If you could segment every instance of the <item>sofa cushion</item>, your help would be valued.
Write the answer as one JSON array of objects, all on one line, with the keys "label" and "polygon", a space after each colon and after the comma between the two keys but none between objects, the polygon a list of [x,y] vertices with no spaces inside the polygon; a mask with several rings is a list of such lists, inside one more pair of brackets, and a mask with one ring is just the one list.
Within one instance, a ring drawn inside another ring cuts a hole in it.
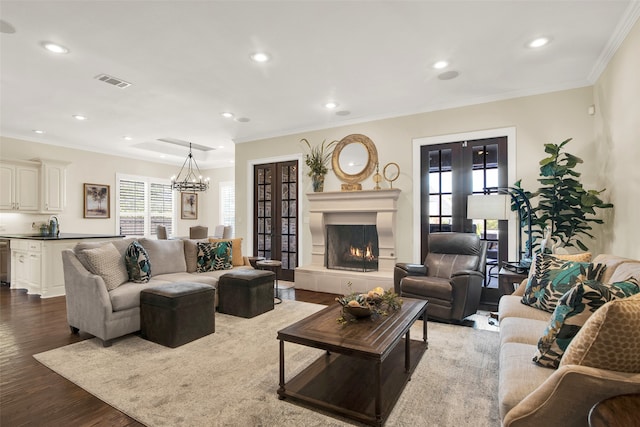
[{"label": "sofa cushion", "polygon": [[545,322],[545,325],[550,320],[551,313],[525,305],[521,303],[521,297],[510,295],[505,295],[500,298],[499,305],[499,316],[500,322],[505,319],[511,317],[516,317],[530,319],[540,320]]},{"label": "sofa cushion", "polygon": [[112,243],[110,243],[91,249],[83,250],[90,268],[89,269],[92,273],[101,276],[105,284],[108,291],[112,290],[124,283],[128,281],[128,275],[123,256]]},{"label": "sofa cushion", "polygon": [[600,254],[594,258],[593,262],[605,265],[606,269],[603,275],[600,280],[604,283],[610,283],[612,282],[611,278],[612,276],[619,266],[628,262],[640,262],[639,260],[634,260],[610,254]]},{"label": "sofa cushion", "polygon": [[203,272],[215,270],[227,270],[232,268],[231,257],[231,242],[218,242],[216,243],[197,243],[198,250],[197,267],[197,272]]},{"label": "sofa cushion", "polygon": [[500,349],[499,362],[499,407],[501,419],[514,407],[520,403],[523,399],[536,389],[556,371],[541,367],[531,363],[531,355],[537,346],[528,344],[514,342],[510,342],[502,345]]},{"label": "sofa cushion", "polygon": [[553,312],[560,298],[580,280],[593,279],[598,280],[601,276],[604,270],[604,266],[587,263],[571,261],[565,261],[549,255],[543,254],[537,254],[536,259],[535,272],[528,282],[522,298],[522,303],[549,312]]},{"label": "sofa cushion", "polygon": [[614,272],[613,271],[610,278],[610,282],[613,283],[634,279],[640,282],[640,261],[629,261],[618,265]]},{"label": "sofa cushion", "polygon": [[213,243],[222,242],[232,242],[232,264],[235,268],[235,266],[240,266],[244,265],[244,260],[242,250],[242,238],[225,239],[221,239],[209,238],[209,242]]},{"label": "sofa cushion", "polygon": [[448,279],[430,276],[406,276],[401,281],[402,294],[423,295],[438,299],[442,301],[446,301],[451,302],[453,298],[453,292],[450,279]]},{"label": "sofa cushion", "polygon": [[111,302],[113,312],[117,312],[140,307],[140,294],[141,290],[151,287],[173,283],[171,282],[153,277],[146,283],[141,283],[127,282],[109,292],[109,295]]},{"label": "sofa cushion", "polygon": [[[187,282],[202,283],[216,287],[218,279],[215,275],[211,275],[208,273],[170,273],[159,276],[154,276],[159,279],[171,282]],[[229,271],[219,271],[220,275],[221,275]]]},{"label": "sofa cushion", "polygon": [[197,268],[197,264],[198,252],[197,243],[207,243],[209,239],[184,239],[184,250],[185,254],[186,270],[188,273],[192,273],[196,272]]},{"label": "sofa cushion", "polygon": [[182,272],[186,272],[186,264],[184,252],[184,242],[181,240],[159,240],[144,238],[139,241],[147,252],[151,264],[153,268],[153,275],[158,275],[167,273]]},{"label": "sofa cushion", "polygon": [[129,280],[138,283],[146,283],[150,280],[151,274],[151,267],[148,255],[145,249],[136,240],[129,245],[125,255],[125,262]]},{"label": "sofa cushion", "polygon": [[568,364],[573,364],[629,373],[640,373],[640,293],[627,298],[614,300],[606,304],[594,313],[584,325],[579,333],[570,344],[560,362],[560,366]]},{"label": "sofa cushion", "polygon": [[548,325],[548,320],[538,320],[515,317],[510,317],[500,320],[500,339],[501,345],[508,342],[516,342],[533,345],[537,345],[538,341]]},{"label": "sofa cushion", "polygon": [[630,281],[606,285],[594,280],[584,280],[562,296],[543,335],[538,342],[538,348],[533,357],[533,362],[546,367],[557,368],[565,351],[573,339],[578,333],[591,314],[608,302],[618,298],[624,298],[639,292],[638,282]]}]

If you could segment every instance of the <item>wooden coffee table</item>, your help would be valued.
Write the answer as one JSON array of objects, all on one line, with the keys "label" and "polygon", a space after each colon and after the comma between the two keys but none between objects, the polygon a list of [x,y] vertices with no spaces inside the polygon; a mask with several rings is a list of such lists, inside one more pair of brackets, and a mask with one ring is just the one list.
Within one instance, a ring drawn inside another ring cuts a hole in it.
[{"label": "wooden coffee table", "polygon": [[[427,301],[407,298],[403,298],[404,303],[401,309],[386,316],[374,316],[341,325],[336,322],[343,308],[337,303],[279,331],[277,337],[280,341],[280,372],[278,395],[280,399],[291,398],[315,407],[371,425],[381,426],[387,418],[415,368],[427,348],[427,321],[423,323],[423,341],[410,340],[410,328],[419,317],[426,314]],[[285,383],[285,341],[326,350],[324,354],[296,376]]]}]

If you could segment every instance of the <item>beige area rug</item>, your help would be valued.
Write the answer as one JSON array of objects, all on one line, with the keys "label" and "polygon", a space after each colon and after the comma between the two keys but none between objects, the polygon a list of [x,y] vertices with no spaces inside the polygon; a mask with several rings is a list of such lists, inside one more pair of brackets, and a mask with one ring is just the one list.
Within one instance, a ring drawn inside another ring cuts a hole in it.
[{"label": "beige area rug", "polygon": [[[98,339],[87,340],[33,356],[40,362],[102,400],[147,426],[344,426],[354,423],[318,412],[277,397],[279,361],[279,343],[276,337],[278,330],[321,309],[320,305],[286,300],[271,311],[250,320],[216,313],[216,333],[174,349],[167,348],[132,335],[116,340],[112,347],[103,348]],[[498,391],[498,333],[457,326],[429,322],[429,347],[402,394],[385,426],[499,426],[497,395]],[[285,343],[287,380],[322,354],[321,350]],[[418,320],[411,331],[412,339],[421,339],[422,323]]]}]

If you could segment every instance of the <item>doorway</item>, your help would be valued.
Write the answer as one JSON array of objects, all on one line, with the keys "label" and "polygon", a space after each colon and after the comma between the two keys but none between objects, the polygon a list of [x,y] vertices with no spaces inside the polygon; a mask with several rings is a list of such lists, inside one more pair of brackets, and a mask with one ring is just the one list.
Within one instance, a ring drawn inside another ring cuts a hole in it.
[{"label": "doorway", "polygon": [[298,188],[298,160],[254,165],[254,207],[254,225],[253,255],[282,261],[282,268],[278,276],[278,280],[294,281],[294,271],[298,264]]},{"label": "doorway", "polygon": [[420,146],[421,195],[420,202],[421,210],[420,214],[421,260],[428,254],[428,234],[434,232],[460,232],[475,233],[488,242],[487,271],[486,284],[495,281],[497,287],[497,273],[501,261],[506,261],[508,257],[508,221],[467,219],[467,196],[474,194],[483,194],[485,188],[506,186],[508,181],[507,172],[508,155],[507,150],[507,136],[470,140],[465,140]]}]

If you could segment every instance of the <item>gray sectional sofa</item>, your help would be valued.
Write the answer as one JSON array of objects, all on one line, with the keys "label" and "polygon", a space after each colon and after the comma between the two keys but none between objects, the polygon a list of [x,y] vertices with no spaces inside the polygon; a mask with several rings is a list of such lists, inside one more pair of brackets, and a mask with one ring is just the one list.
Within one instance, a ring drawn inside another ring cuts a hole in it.
[{"label": "gray sectional sofa", "polygon": [[[64,250],[62,254],[65,284],[68,323],[72,332],[83,331],[100,338],[105,346],[109,346],[114,338],[135,332],[140,329],[140,291],[150,287],[181,281],[203,283],[216,287],[219,277],[234,269],[252,269],[247,260],[236,250],[232,270],[221,270],[197,273],[197,242],[205,242],[209,240],[159,240],[142,238],[137,240],[147,252],[151,269],[151,277],[148,283],[137,283],[126,281],[109,290],[106,283],[118,283],[122,274],[121,265],[105,256],[100,275],[96,273],[95,258],[90,260],[89,255],[95,257],[96,248],[113,244],[120,255],[120,260],[124,264],[124,255],[128,247],[135,239],[130,238],[111,242],[89,243],[80,243],[72,250]],[[234,249],[241,246],[241,239],[234,239]]]},{"label": "gray sectional sofa", "polygon": [[[536,365],[532,360],[539,340],[550,321],[550,313],[521,303],[525,282],[513,294],[503,296],[499,304],[500,336],[499,406],[503,427],[548,426],[556,425],[580,427],[589,425],[588,414],[593,405],[606,398],[626,393],[640,393],[640,294],[620,300],[608,302],[591,315],[567,348],[557,370]],[[600,255],[591,261],[595,264],[601,263],[607,266],[602,283],[614,283],[632,278],[640,279],[640,261],[622,258],[612,255]]]}]

